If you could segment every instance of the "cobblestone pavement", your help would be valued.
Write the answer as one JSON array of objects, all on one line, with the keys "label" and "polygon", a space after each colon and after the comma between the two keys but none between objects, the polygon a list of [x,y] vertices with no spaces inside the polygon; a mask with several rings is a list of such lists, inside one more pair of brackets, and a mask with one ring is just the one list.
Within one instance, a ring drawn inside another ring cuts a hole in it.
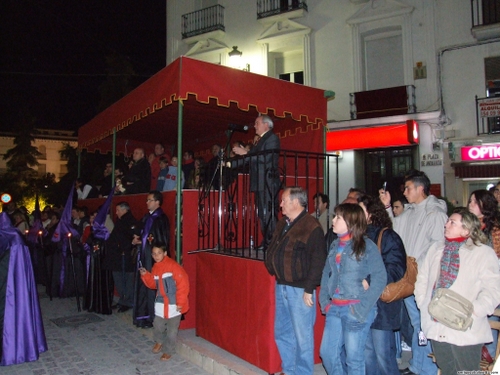
[{"label": "cobblestone pavement", "polygon": [[[159,374],[172,375],[204,375],[212,373],[218,375],[218,371],[208,372],[194,364],[203,362],[197,354],[193,363],[177,354],[165,363],[159,360],[161,354],[153,354],[151,350],[154,344],[151,329],[140,329],[133,326],[131,311],[109,315],[103,315],[85,312],[78,312],[75,298],[60,299],[54,298],[51,302],[39,285],[40,302],[48,348],[47,352],[41,353],[37,361],[12,366],[0,367],[0,375],[73,375],[77,374],[88,375],[151,375]],[[183,343],[191,344],[204,355],[214,358],[223,363],[229,363],[229,374],[242,374],[263,375],[268,374],[195,335],[194,330],[188,330],[178,333]],[[400,368],[406,368],[412,352],[403,352],[403,362]],[[315,364],[314,375],[327,375],[321,364]],[[226,374],[226,370],[220,373]]]},{"label": "cobblestone pavement", "polygon": [[104,375],[151,375],[155,374],[178,375],[204,375],[209,373],[178,355],[174,355],[168,362],[159,361],[161,354],[153,354],[151,350],[154,344],[151,338],[151,329],[139,329],[132,325],[132,319],[130,311],[124,313],[108,315],[99,315],[83,311],[78,313],[75,298],[49,300],[44,293],[40,293],[40,301],[47,343],[48,351],[41,353],[38,361],[4,367],[0,367],[0,374],[19,375],[57,375],[61,374]]}]

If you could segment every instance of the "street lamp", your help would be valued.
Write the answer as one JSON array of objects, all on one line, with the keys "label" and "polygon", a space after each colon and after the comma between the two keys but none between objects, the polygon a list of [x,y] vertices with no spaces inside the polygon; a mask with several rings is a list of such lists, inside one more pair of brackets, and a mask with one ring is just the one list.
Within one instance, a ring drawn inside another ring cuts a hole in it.
[{"label": "street lamp", "polygon": [[[232,46],[233,50],[228,53],[229,57],[229,65],[233,68],[237,69],[241,69],[242,63],[242,52],[238,50],[238,46]],[[250,66],[249,64],[245,64],[245,68],[242,69],[245,71],[250,71]]]},{"label": "street lamp", "polygon": [[229,62],[231,67],[239,69],[241,65],[241,60],[242,52],[238,50],[238,47],[236,46],[232,46],[233,50],[228,53],[229,57]]}]

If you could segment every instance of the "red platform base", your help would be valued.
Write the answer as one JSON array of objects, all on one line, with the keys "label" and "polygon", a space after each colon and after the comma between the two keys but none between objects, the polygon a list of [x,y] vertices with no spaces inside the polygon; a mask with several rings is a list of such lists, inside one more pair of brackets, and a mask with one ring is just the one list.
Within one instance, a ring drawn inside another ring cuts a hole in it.
[{"label": "red platform base", "polygon": [[[281,368],[281,360],[274,339],[274,318],[275,306],[274,291],[275,281],[267,272],[262,262],[210,253],[201,253],[197,255],[196,314],[196,329],[197,335],[269,373],[279,372]],[[319,364],[318,352],[324,325],[324,318],[319,312],[319,308],[315,328],[315,362]]]}]

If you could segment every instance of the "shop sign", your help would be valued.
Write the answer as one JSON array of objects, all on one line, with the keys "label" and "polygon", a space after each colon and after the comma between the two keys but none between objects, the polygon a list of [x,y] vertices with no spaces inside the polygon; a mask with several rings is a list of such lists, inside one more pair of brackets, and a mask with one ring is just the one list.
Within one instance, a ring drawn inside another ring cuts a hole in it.
[{"label": "shop sign", "polygon": [[500,98],[496,97],[498,98],[490,98],[479,100],[478,101],[480,117],[482,118],[493,117],[500,117]]},{"label": "shop sign", "polygon": [[343,130],[331,130],[326,135],[326,151],[329,152],[340,150],[352,150],[372,148],[378,148],[414,145],[419,143],[419,127],[417,122],[413,120],[408,120],[404,123],[371,127],[365,128],[359,128]]},{"label": "shop sign", "polygon": [[461,148],[461,155],[462,161],[480,161],[495,160],[500,159],[500,144],[488,144],[484,145],[470,146],[465,146]]},{"label": "shop sign", "polygon": [[437,153],[432,153],[434,154],[423,154],[422,156],[421,163],[421,167],[436,166],[442,166],[443,162],[441,155]]}]

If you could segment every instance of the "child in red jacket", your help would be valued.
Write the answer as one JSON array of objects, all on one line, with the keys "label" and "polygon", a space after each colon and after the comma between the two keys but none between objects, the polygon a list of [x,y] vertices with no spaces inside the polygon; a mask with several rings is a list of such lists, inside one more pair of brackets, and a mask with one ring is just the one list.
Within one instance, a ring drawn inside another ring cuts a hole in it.
[{"label": "child in red jacket", "polygon": [[163,354],[160,359],[167,362],[175,352],[177,334],[182,314],[186,313],[189,308],[188,298],[189,290],[189,283],[188,276],[183,267],[167,256],[167,249],[165,244],[157,243],[152,247],[152,256],[156,263],[152,267],[151,273],[144,268],[139,268],[142,280],[148,288],[157,290],[155,302],[155,318],[153,324],[153,336],[155,344],[152,350],[154,354],[163,351]]}]

